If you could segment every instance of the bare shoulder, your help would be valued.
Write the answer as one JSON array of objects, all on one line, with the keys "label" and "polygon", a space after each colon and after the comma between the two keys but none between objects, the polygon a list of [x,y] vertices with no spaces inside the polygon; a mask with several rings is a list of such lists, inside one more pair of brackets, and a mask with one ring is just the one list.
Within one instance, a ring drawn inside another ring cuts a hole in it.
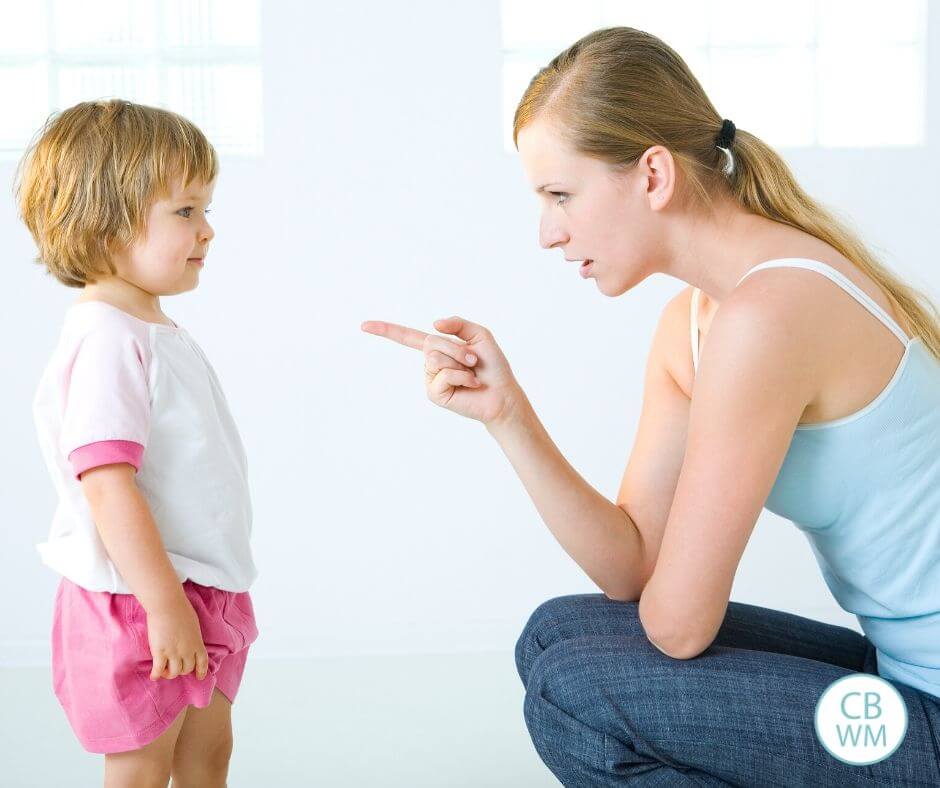
[{"label": "bare shoulder", "polygon": [[691,343],[691,297],[694,289],[691,285],[682,289],[665,304],[661,312],[650,355],[657,355],[659,363],[663,366],[686,396],[691,398],[692,368]]},{"label": "bare shoulder", "polygon": [[[731,352],[736,351],[738,341],[761,342],[766,351],[785,363],[799,357],[804,383],[825,367],[827,352],[825,345],[813,339],[827,332],[822,322],[826,316],[825,298],[807,299],[806,281],[799,277],[786,276],[791,269],[766,269],[767,278],[747,277],[721,305],[711,300],[704,291],[699,293],[698,313],[700,362],[705,353],[712,329],[724,325],[722,344]],[[680,291],[664,307],[661,319],[664,346],[668,343],[664,364],[682,391],[691,399],[695,375],[692,358],[691,308],[694,288],[690,286]]]}]

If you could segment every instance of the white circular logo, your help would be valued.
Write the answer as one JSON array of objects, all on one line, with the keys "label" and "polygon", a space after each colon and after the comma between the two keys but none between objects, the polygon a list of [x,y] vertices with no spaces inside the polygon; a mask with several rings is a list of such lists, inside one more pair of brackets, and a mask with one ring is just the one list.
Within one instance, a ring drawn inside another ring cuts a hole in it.
[{"label": "white circular logo", "polygon": [[890,683],[873,674],[855,673],[832,682],[824,691],[816,705],[814,725],[817,737],[828,752],[840,761],[853,765],[869,765],[886,759],[898,748],[906,735],[908,724],[908,711],[902,696]]}]

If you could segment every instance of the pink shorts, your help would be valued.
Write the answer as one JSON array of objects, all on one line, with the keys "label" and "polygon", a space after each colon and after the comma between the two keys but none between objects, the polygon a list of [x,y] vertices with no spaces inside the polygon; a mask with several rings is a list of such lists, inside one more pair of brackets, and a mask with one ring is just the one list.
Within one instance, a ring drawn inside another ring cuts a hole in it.
[{"label": "pink shorts", "polygon": [[52,660],[53,688],[80,743],[90,753],[115,753],[138,749],[154,740],[172,724],[181,710],[190,705],[203,709],[209,705],[216,687],[233,703],[241,681],[249,647],[258,635],[249,592],[236,593],[185,581],[182,586],[198,617],[209,663],[207,676],[200,681],[194,672],[169,679],[150,680],[153,664],[148,641],[146,613],[134,595],[88,591],[63,576],[56,595],[52,629]]}]

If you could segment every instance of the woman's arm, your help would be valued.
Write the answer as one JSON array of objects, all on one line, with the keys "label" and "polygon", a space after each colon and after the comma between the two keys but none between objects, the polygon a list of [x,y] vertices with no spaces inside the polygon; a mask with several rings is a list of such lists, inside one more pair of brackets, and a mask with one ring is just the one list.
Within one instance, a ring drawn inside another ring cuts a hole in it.
[{"label": "woman's arm", "polygon": [[691,401],[677,383],[670,367],[686,357],[691,366],[691,351],[689,343],[689,310],[691,287],[672,298],[663,309],[646,362],[643,403],[635,440],[615,503],[598,493],[567,463],[538,420],[527,399],[514,420],[507,419],[487,426],[511,461],[546,524],[562,546],[609,598],[637,602],[654,571],[677,485],[685,451]]},{"label": "woman's arm", "polygon": [[648,577],[644,570],[643,545],[640,533],[626,512],[589,485],[566,460],[546,431],[524,393],[521,398],[502,418],[485,426],[497,441],[512,465],[546,525],[561,545],[606,595],[612,598],[638,600]]},{"label": "woman's arm", "polygon": [[[432,401],[461,415],[481,421],[498,442],[526,488],[542,518],[561,545],[609,598],[636,602],[653,571],[683,456],[690,403],[670,374],[667,363],[684,350],[689,359],[688,334],[689,289],[675,297],[664,309],[647,362],[644,402],[637,439],[616,505],[595,490],[572,468],[549,437],[488,329],[457,317],[436,321],[436,327],[465,341],[466,345],[389,322],[367,321],[362,329],[424,352],[427,390]],[[465,354],[476,354],[471,362]]]}]

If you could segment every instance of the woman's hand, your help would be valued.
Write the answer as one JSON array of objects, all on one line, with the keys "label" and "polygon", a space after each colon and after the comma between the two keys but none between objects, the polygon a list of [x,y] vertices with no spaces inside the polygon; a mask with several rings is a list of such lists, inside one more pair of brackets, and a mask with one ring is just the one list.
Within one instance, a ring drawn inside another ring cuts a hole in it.
[{"label": "woman's hand", "polygon": [[524,395],[513,375],[508,362],[489,330],[455,316],[434,321],[435,328],[443,333],[457,336],[463,342],[455,342],[445,337],[382,321],[365,321],[361,326],[363,331],[387,338],[423,352],[426,390],[430,401],[461,415],[489,424],[505,416]]},{"label": "woman's hand", "polygon": [[208,654],[202,638],[198,617],[189,600],[183,596],[181,601],[167,608],[151,612],[147,610],[147,632],[153,663],[150,679],[155,681],[161,678],[172,679],[180,675],[195,672],[198,679],[203,680],[208,672]]}]

